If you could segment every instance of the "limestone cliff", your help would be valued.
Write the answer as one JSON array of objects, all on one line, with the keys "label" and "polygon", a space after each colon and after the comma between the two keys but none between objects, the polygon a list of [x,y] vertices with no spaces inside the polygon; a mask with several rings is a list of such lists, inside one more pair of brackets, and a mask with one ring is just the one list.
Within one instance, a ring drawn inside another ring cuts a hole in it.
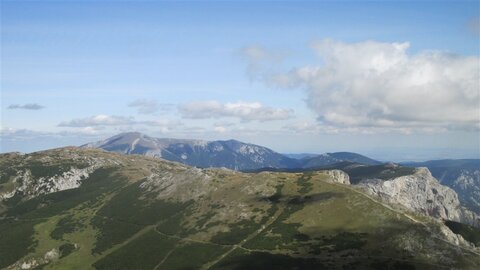
[{"label": "limestone cliff", "polygon": [[461,222],[475,226],[480,228],[480,218],[474,213],[462,207],[460,204],[457,193],[449,187],[441,185],[431,174],[427,168],[418,168],[414,174],[395,178],[390,180],[370,179],[361,181],[358,185],[370,194],[378,196],[388,203],[399,204],[412,211],[434,217]]}]

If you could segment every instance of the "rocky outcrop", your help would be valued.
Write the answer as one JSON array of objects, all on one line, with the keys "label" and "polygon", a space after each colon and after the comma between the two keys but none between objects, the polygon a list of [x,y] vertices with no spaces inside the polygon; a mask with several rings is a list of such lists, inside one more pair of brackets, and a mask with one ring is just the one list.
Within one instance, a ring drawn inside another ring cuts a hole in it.
[{"label": "rocky outcrop", "polygon": [[207,193],[210,186],[211,177],[201,169],[190,167],[186,167],[182,166],[171,167],[171,170],[157,170],[147,177],[145,181],[140,184],[140,187],[148,193],[157,194],[157,199],[168,199],[175,195],[176,199],[183,202],[197,198]]},{"label": "rocky outcrop", "polygon": [[79,187],[84,180],[88,178],[91,173],[98,167],[94,165],[89,167],[80,169],[72,167],[69,171],[64,172],[58,175],[51,177],[41,177],[37,178],[33,177],[31,171],[28,170],[17,172],[17,176],[13,179],[12,183],[15,187],[14,189],[8,192],[0,193],[0,201],[11,198],[19,193],[26,199],[30,199],[41,195]]},{"label": "rocky outcrop", "polygon": [[326,173],[326,174],[332,177],[327,180],[328,182],[332,182],[350,185],[349,175],[343,171],[339,170],[329,170],[324,172]]},{"label": "rocky outcrop", "polygon": [[404,163],[404,165],[412,167],[427,167],[435,178],[443,185],[450,187],[458,194],[459,199],[463,206],[479,215],[480,215],[480,159],[459,159],[457,160],[433,160],[422,162],[414,162]]},{"label": "rocky outcrop", "polygon": [[414,174],[395,178],[390,180],[370,179],[361,181],[358,185],[370,194],[381,197],[384,201],[395,204],[399,204],[415,212],[438,218],[456,221],[480,227],[480,218],[474,213],[462,207],[461,206],[456,192],[450,188],[442,185],[433,177],[427,168],[418,168]]},{"label": "rocky outcrop", "polygon": [[43,257],[36,257],[24,258],[20,260],[6,268],[6,269],[11,270],[17,270],[36,269],[40,266],[45,265],[51,262],[56,261],[59,259],[61,254],[57,248],[53,248],[45,253]]}]

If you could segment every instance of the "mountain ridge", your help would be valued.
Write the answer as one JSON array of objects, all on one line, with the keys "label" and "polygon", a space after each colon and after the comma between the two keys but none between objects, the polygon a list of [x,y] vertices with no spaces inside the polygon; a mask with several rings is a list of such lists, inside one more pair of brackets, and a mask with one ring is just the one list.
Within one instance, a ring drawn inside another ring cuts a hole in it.
[{"label": "mountain ridge", "polygon": [[210,141],[189,139],[159,138],[155,138],[138,132],[128,132],[116,135],[105,140],[85,144],[80,147],[87,148],[101,148],[108,151],[117,152],[127,154],[140,154],[167,159],[202,168],[209,167],[224,167],[237,170],[248,170],[264,168],[307,168],[330,165],[343,161],[362,162],[369,165],[378,164],[382,163],[359,154],[350,152],[342,152],[328,153],[312,156],[309,155],[300,159],[292,158],[287,155],[281,154],[269,148],[254,144],[242,142],[234,139]]}]

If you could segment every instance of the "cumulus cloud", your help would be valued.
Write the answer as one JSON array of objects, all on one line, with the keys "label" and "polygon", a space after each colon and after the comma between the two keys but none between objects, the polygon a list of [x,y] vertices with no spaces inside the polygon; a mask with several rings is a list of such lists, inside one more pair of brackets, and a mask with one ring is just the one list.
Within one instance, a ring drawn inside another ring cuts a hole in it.
[{"label": "cumulus cloud", "polygon": [[9,109],[15,109],[32,110],[40,110],[46,107],[43,106],[35,103],[29,103],[27,104],[22,104],[24,105],[18,104],[12,104],[7,107]]},{"label": "cumulus cloud", "polygon": [[267,107],[258,102],[250,102],[222,103],[215,101],[199,101],[179,105],[178,109],[180,113],[184,118],[195,119],[221,118],[228,117],[237,118],[244,122],[253,121],[258,121],[263,122],[268,121],[289,119],[289,118],[293,117],[293,110]]},{"label": "cumulus cloud", "polygon": [[317,113],[319,122],[328,125],[349,127],[407,129],[425,128],[452,129],[478,129],[480,120],[480,58],[473,56],[462,56],[436,51],[423,52],[413,55],[406,54],[410,43],[389,43],[370,41],[355,43],[346,43],[328,39],[312,43],[312,49],[321,57],[318,65],[295,68],[286,73],[268,75],[268,83],[277,87],[305,89],[308,95],[307,105]]},{"label": "cumulus cloud", "polygon": [[64,127],[82,127],[103,126],[111,126],[130,125],[135,123],[134,119],[131,117],[118,116],[100,115],[88,117],[87,118],[75,119],[66,122],[62,122],[57,126]]},{"label": "cumulus cloud", "polygon": [[139,114],[152,114],[159,111],[167,111],[173,108],[175,106],[172,104],[160,104],[157,102],[153,100],[142,99],[138,99],[128,104],[129,107],[136,108]]},{"label": "cumulus cloud", "polygon": [[89,117],[76,119],[62,122],[57,126],[62,127],[77,128],[75,129],[79,132],[95,134],[100,130],[109,129],[111,132],[113,128],[118,131],[130,131],[142,124],[142,129],[145,129],[146,127],[153,128],[158,132],[167,133],[177,129],[183,126],[183,122],[176,120],[165,119],[149,120],[148,121],[142,120],[137,120],[132,117],[109,115],[98,115]]}]

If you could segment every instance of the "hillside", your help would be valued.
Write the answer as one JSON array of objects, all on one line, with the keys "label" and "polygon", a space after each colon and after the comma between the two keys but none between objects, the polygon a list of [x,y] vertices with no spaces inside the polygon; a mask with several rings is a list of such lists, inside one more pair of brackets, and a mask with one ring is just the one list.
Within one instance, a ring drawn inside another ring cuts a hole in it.
[{"label": "hillside", "polygon": [[136,155],[122,155],[94,149],[64,148],[24,155],[14,153],[0,155],[0,268],[15,269],[32,269],[39,266],[45,269],[322,269],[477,269],[480,265],[479,251],[448,229],[441,221],[404,211],[384,203],[348,184],[348,177],[340,171],[324,171],[301,173],[242,173],[224,169],[199,169],[154,158]]}]

